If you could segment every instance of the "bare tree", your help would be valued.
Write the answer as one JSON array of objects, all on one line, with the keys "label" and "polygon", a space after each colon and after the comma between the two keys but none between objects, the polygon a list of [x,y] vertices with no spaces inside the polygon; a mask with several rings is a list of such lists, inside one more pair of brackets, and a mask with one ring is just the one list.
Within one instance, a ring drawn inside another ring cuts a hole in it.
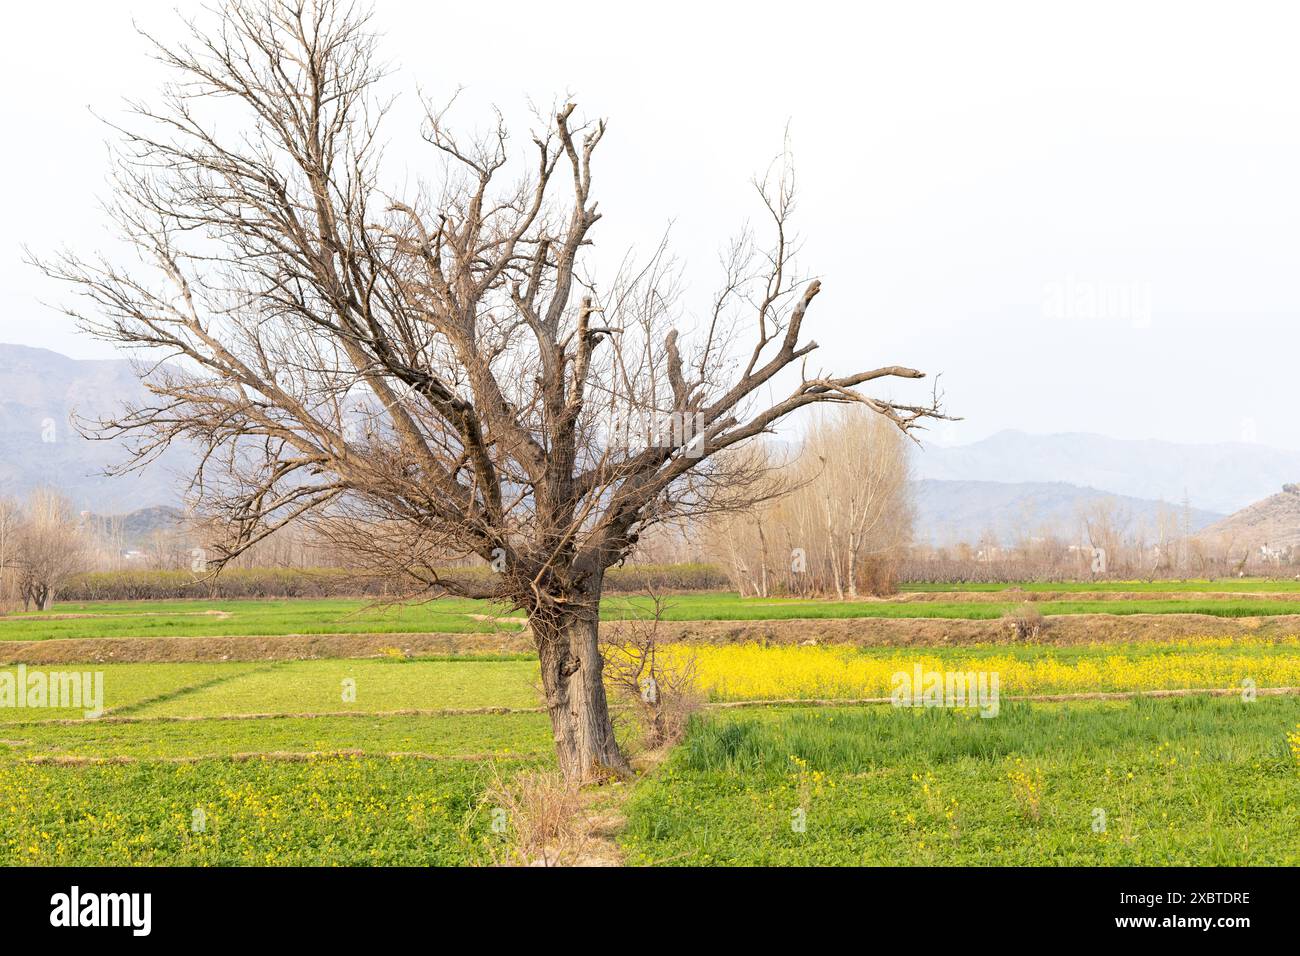
[{"label": "bare tree", "polygon": [[15,534],[15,565],[19,591],[25,609],[34,604],[39,611],[49,610],[60,587],[70,576],[84,569],[87,555],[87,539],[79,519],[66,499],[47,489],[37,489],[29,496]]},{"label": "bare tree", "polygon": [[[660,521],[740,506],[760,476],[732,451],[799,409],[820,402],[860,402],[907,431],[941,414],[937,393],[918,406],[872,397],[859,388],[884,379],[922,379],[921,372],[895,364],[844,375],[810,373],[805,366],[817,344],[802,337],[808,310],[822,286],[795,273],[790,225],[794,179],[783,173],[757,184],[776,236],[769,250],[743,235],[729,250],[721,291],[694,327],[680,321],[678,276],[666,246],[600,285],[585,271],[598,212],[592,166],[607,125],[580,121],[572,102],[539,119],[520,173],[503,121],[472,139],[452,131],[446,108],[427,107],[423,135],[442,168],[434,182],[410,196],[387,191],[380,132],[387,110],[368,16],[337,0],[230,0],[180,45],[155,44],[157,58],[177,72],[157,106],[136,105],[120,132],[114,218],[147,265],[143,271],[71,252],[36,263],[83,295],[89,304],[66,309],[91,333],[149,356],[143,377],[154,399],[96,427],[96,435],[132,440],[131,468],[148,463],[173,441],[196,442],[204,454],[192,491],[197,506],[227,518],[230,534],[213,555],[213,568],[291,523],[325,517],[413,579],[417,592],[497,598],[526,610],[535,640],[561,768],[573,780],[627,767],[612,732],[596,639],[603,574],[632,551],[642,530]],[[476,555],[498,572],[487,581],[439,574],[448,556]],[[802,365],[805,371],[781,398],[770,392]]]},{"label": "bare tree", "polygon": [[[757,596],[768,596],[769,566],[777,586],[787,593],[833,592],[840,599],[856,599],[864,583],[874,593],[892,588],[896,569],[911,538],[913,517],[909,480],[910,463],[906,438],[887,420],[859,406],[848,406],[816,419],[796,452],[779,460],[780,495],[735,514],[726,514],[713,523],[715,548],[742,594],[747,593],[746,573],[757,564],[764,572],[749,585]],[[785,545],[777,560],[769,560],[768,538]]]},{"label": "bare tree", "polygon": [[1079,508],[1079,519],[1089,546],[1102,554],[1100,568],[1115,571],[1121,567],[1122,548],[1125,533],[1132,521],[1129,514],[1114,497],[1104,497]]},{"label": "bare tree", "polygon": [[862,562],[898,555],[911,541],[913,515],[909,495],[910,461],[904,439],[883,420],[857,407],[850,407],[834,418],[823,417],[810,431],[806,452],[817,457],[825,466],[819,481],[825,488],[826,510],[831,528],[827,538],[837,592],[841,589],[841,570],[849,598],[857,599]]}]

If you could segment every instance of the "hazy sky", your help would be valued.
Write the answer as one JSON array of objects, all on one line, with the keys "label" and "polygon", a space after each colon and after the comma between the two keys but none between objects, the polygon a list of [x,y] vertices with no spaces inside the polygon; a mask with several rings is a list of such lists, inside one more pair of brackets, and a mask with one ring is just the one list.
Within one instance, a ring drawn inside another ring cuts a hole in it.
[{"label": "hazy sky", "polygon": [[[583,113],[610,119],[594,185],[605,216],[594,235],[604,250],[651,246],[671,219],[676,249],[686,259],[692,299],[703,304],[717,277],[717,249],[747,219],[759,217],[748,180],[779,151],[788,120],[799,177],[803,266],[825,282],[808,322],[827,370],[846,371],[898,362],[941,373],[950,408],[968,419],[937,437],[962,443],[1005,428],[1203,442],[1248,440],[1300,449],[1295,383],[1300,343],[1300,59],[1294,52],[1300,17],[1282,3],[794,3],[412,3],[378,0],[376,11],[406,110],[413,110],[417,85],[438,100],[465,85],[460,116],[472,124],[494,102],[515,117],[527,103],[574,95]],[[96,199],[106,194],[105,130],[87,109],[112,117],[125,96],[148,97],[163,76],[133,32],[132,19],[163,37],[176,32],[174,2],[46,2],[7,9],[2,43],[5,210],[0,241],[0,339],[92,358],[111,354],[36,301],[61,295],[21,261],[20,246],[94,248],[108,242]],[[415,178],[435,170],[399,110],[392,158]]]}]

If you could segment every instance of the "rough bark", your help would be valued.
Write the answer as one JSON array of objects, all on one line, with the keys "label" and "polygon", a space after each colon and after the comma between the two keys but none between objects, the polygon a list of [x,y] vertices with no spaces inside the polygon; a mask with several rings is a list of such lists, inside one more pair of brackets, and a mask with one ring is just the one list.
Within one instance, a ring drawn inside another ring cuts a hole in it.
[{"label": "rough bark", "polygon": [[629,766],[616,741],[602,676],[603,662],[598,643],[600,589],[599,585],[585,589],[574,610],[555,616],[530,620],[540,659],[542,683],[560,768],[566,779],[588,782],[629,772]]}]

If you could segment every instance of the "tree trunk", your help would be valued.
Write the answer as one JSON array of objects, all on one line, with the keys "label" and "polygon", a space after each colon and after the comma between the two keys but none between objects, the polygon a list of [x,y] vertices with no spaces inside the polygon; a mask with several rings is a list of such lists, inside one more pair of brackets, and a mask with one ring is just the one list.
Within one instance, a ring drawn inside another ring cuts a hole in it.
[{"label": "tree trunk", "polygon": [[857,600],[858,596],[857,581],[858,570],[857,565],[857,549],[858,545],[853,535],[850,535],[847,562],[847,587],[850,600]]},{"label": "tree trunk", "polygon": [[567,781],[589,782],[609,776],[626,774],[631,771],[615,739],[602,677],[603,661],[598,644],[600,583],[574,598],[575,609],[553,617],[534,616],[530,621],[540,660],[542,681],[561,770]]}]

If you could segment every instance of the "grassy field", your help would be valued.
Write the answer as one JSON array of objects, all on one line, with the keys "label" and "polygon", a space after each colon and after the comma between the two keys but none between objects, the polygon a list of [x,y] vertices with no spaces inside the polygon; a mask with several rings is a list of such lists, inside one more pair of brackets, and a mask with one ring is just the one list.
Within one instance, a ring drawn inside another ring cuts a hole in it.
[{"label": "grassy field", "polygon": [[[1022,600],[967,602],[959,601],[817,601],[786,599],[743,599],[734,594],[721,595],[683,595],[670,597],[664,618],[671,621],[878,618],[934,618],[980,620],[996,619],[1024,605]],[[1295,599],[1235,599],[1231,597],[1208,599],[1142,600],[1036,601],[1033,606],[1044,615],[1110,614],[1204,614],[1223,617],[1300,614],[1300,598]],[[606,603],[610,617],[645,617],[649,610],[648,602],[627,598],[615,598]]]},{"label": "grassy field", "polygon": [[996,720],[973,718],[968,710],[773,710],[700,720],[666,765],[633,796],[623,842],[631,863],[682,865],[973,865],[1300,864],[1300,770],[1287,747],[1286,733],[1300,722],[1300,699],[1241,701],[1195,698],[1115,704],[1007,705]]},{"label": "grassy field", "polygon": [[1021,591],[1042,593],[1059,592],[1132,592],[1165,593],[1183,592],[1196,593],[1300,593],[1300,581],[1285,579],[1234,579],[1143,580],[1110,580],[1062,582],[960,583],[914,583],[901,585],[900,590],[906,592],[986,592]]},{"label": "grassy field", "polygon": [[[0,640],[42,640],[64,638],[394,633],[484,633],[520,630],[524,625],[522,614],[485,602],[451,598],[413,606],[376,607],[362,599],[312,599],[150,602],[96,602],[59,605],[51,613],[0,615]],[[670,596],[664,616],[669,621],[750,621],[804,619],[942,619],[995,620],[1023,605],[1023,600],[937,601],[831,601],[742,598],[733,593],[693,593]],[[1033,604],[1043,615],[1113,614],[1198,614],[1228,618],[1300,614],[1300,598],[1243,597],[1226,582],[1223,596],[1180,599],[1040,600]],[[648,600],[619,596],[605,599],[601,612],[606,619],[643,618],[651,612]],[[1124,583],[1122,588],[1083,585],[1087,591],[1143,590]],[[993,591],[991,586],[944,586],[943,590]],[[1197,593],[1206,585],[1191,583],[1185,590]],[[1053,584],[1048,590],[1079,590]],[[1278,586],[1275,590],[1290,593],[1296,589]],[[1180,589],[1163,587],[1157,593]]]},{"label": "grassy field", "polygon": [[538,706],[536,661],[425,661],[395,662],[384,660],[318,660],[275,663],[269,667],[259,667],[203,689],[134,707],[129,712],[138,716],[212,716],[222,714],[365,712],[411,710],[471,709],[492,707],[531,708]]},{"label": "grassy field", "polygon": [[[520,770],[554,766],[549,720],[543,713],[374,714],[386,710],[537,706],[532,684],[537,664],[529,661],[424,662],[326,661],[251,665],[140,664],[104,666],[107,699],[119,706],[100,720],[72,720],[61,711],[0,709],[0,864],[55,865],[289,865],[447,865],[491,862],[503,839],[489,828],[488,788]],[[340,682],[355,680],[356,701],[340,701]],[[239,718],[246,711],[280,716]]]},{"label": "grassy field", "polygon": [[[534,659],[481,659],[472,662],[457,660],[391,661],[386,659],[200,663],[75,664],[32,669],[103,673],[104,711],[111,716],[210,716],[271,713],[313,713],[537,707],[537,665]],[[0,724],[19,721],[83,718],[85,708],[30,708],[0,707]],[[346,698],[344,681],[352,681]]]},{"label": "grassy field", "polygon": [[502,618],[506,610],[483,602],[455,599],[408,606],[376,606],[362,599],[259,600],[144,602],[95,602],[62,604],[46,614],[14,614],[0,618],[0,640],[41,640],[58,638],[310,634],[401,633],[418,632],[481,633],[522,628],[522,617]]},{"label": "grassy field", "polygon": [[[898,709],[883,705],[753,707],[760,700],[839,701],[889,696],[898,671],[996,672],[1003,696],[1181,689],[1300,686],[1300,637],[1187,637],[1117,643],[870,647],[737,644],[670,645],[666,659],[692,659],[708,708],[698,715],[686,740],[631,789],[621,850],[631,864],[1118,864],[1187,863],[1294,864],[1300,861],[1300,766],[1286,739],[1300,727],[1300,697],[1261,695],[1028,704],[1003,699],[995,718],[964,709]],[[536,659],[523,654],[498,656],[60,665],[46,670],[102,672],[106,716],[87,720],[81,710],[0,706],[0,865],[41,864],[340,864],[479,865],[502,859],[507,839],[490,827],[494,788],[520,771],[555,767],[549,720],[541,710]],[[398,611],[367,609],[363,601],[305,601],[66,604],[44,619],[13,617],[0,621],[0,637],[176,636],[482,629],[501,626],[479,602],[446,602]],[[1018,602],[986,599],[878,602],[743,601],[733,594],[694,594],[672,598],[671,618],[735,620],[923,615],[996,616]],[[1097,606],[1100,614],[1208,604],[1224,614],[1300,605],[1272,598],[1237,598],[1225,586],[1223,598],[1036,602],[1040,610]],[[645,604],[617,597],[605,605],[610,617],[642,613]]]},{"label": "grassy field", "polygon": [[378,757],[394,753],[482,759],[501,757],[549,757],[551,749],[549,723],[545,714],[518,714],[478,714],[447,716],[361,715],[354,717],[304,717],[125,722],[89,721],[75,725],[35,724],[0,726],[0,757],[15,760],[86,760],[119,758],[168,760],[215,759],[251,754],[311,754],[358,751]]}]

